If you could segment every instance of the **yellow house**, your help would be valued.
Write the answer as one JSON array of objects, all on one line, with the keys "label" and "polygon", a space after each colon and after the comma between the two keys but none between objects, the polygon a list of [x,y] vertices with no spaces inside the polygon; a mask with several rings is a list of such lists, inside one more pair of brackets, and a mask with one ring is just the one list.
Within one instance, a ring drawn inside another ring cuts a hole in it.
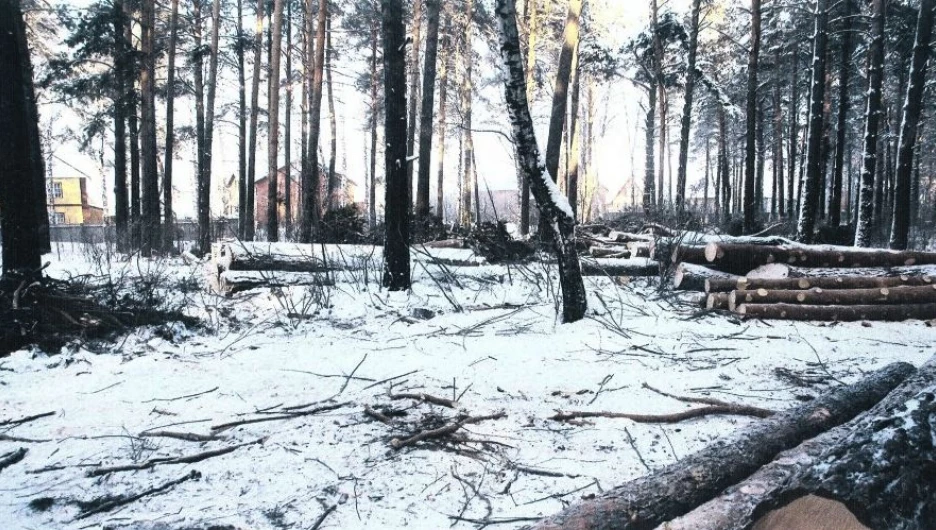
[{"label": "yellow house", "polygon": [[69,224],[73,225],[88,224],[103,224],[104,216],[103,208],[92,206],[89,202],[85,177],[68,177],[64,178],[53,178],[48,183],[47,194],[50,224]]}]

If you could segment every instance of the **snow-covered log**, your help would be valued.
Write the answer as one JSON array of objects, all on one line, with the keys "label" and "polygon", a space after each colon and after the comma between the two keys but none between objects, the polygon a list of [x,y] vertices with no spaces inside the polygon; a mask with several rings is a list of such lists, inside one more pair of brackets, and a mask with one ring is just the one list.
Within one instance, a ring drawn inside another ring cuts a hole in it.
[{"label": "snow-covered log", "polygon": [[743,275],[760,266],[775,263],[783,263],[803,267],[830,267],[851,268],[874,267],[894,267],[920,265],[936,265],[936,252],[904,251],[895,251],[879,249],[863,249],[848,247],[792,245],[771,246],[730,243],[708,243],[704,251],[704,259],[711,267],[727,272]]},{"label": "snow-covered log", "polygon": [[814,288],[802,290],[769,289],[763,288],[732,291],[729,296],[729,307],[732,311],[740,304],[770,304],[775,303],[817,305],[849,305],[853,306],[887,304],[936,304],[936,285],[916,287],[887,287],[863,289],[830,289]]},{"label": "snow-covered log", "polygon": [[882,278],[906,276],[911,278],[922,277],[936,277],[936,265],[919,265],[896,267],[873,267],[852,269],[832,267],[804,267],[778,263],[757,267],[745,276],[749,279],[810,278],[853,276],[878,277]]},{"label": "snow-covered log", "polygon": [[680,263],[677,267],[673,279],[674,289],[683,290],[703,291],[710,292],[706,290],[707,282],[711,280],[718,280],[727,283],[737,283],[740,278],[737,276],[715,270],[699,265],[688,263]]},{"label": "snow-covered log", "polygon": [[910,276],[904,275],[889,277],[844,275],[842,276],[813,277],[767,278],[734,277],[726,278],[711,278],[706,281],[705,292],[729,292],[735,290],[777,289],[802,290],[815,288],[826,289],[859,289],[890,288],[904,286],[923,286],[936,284],[936,276]]},{"label": "snow-covered log", "polygon": [[758,303],[745,303],[737,305],[734,311],[739,315],[750,318],[808,321],[850,322],[857,321],[882,321],[897,322],[909,320],[927,320],[936,319],[936,303],[909,304],[895,305],[800,305],[785,303],[762,304]]},{"label": "snow-covered log", "polygon": [[[851,530],[859,528],[923,530],[931,528],[936,515],[936,475],[931,470],[936,457],[934,423],[936,419],[936,357],[928,362],[874,407],[850,421],[785,452],[750,476],[684,516],[661,525],[657,530],[723,530],[799,528],[834,528],[838,530]],[[825,499],[823,512],[809,514],[810,520],[803,521],[804,505],[821,503],[809,494]]]},{"label": "snow-covered log", "polygon": [[598,258],[594,259],[583,260],[582,265],[583,276],[621,276],[644,277],[657,276],[660,272],[660,264],[656,261],[644,258],[617,259],[611,258]]},{"label": "snow-covered log", "polygon": [[592,499],[571,505],[560,513],[542,521],[535,526],[535,530],[637,530],[650,529],[684,514],[719,495],[724,489],[746,478],[781,452],[796,446],[806,440],[848,421],[877,403],[915,371],[914,367],[906,363],[894,363],[872,374],[855,384],[835,388],[814,401],[791,409],[752,424],[734,435],[674,464],[619,486]]},{"label": "snow-covered log", "polygon": [[719,309],[726,310],[730,309],[730,300],[729,293],[723,293],[720,292],[716,293],[709,293],[706,299],[706,309]]},{"label": "snow-covered log", "polygon": [[588,253],[593,257],[598,258],[610,258],[627,259],[631,257],[631,252],[627,247],[619,246],[596,246],[590,246]]},{"label": "snow-covered log", "polygon": [[710,244],[733,244],[763,246],[775,246],[793,244],[791,240],[776,236],[730,236],[722,234],[706,234],[697,232],[683,231],[672,237],[664,237],[656,239],[651,245],[651,257],[665,263],[689,262],[703,265],[707,263],[704,256],[705,247]]},{"label": "snow-covered log", "polygon": [[220,273],[218,284],[219,291],[223,294],[230,294],[261,287],[315,286],[323,286],[334,285],[334,280],[327,273],[305,272],[259,271],[228,271]]}]

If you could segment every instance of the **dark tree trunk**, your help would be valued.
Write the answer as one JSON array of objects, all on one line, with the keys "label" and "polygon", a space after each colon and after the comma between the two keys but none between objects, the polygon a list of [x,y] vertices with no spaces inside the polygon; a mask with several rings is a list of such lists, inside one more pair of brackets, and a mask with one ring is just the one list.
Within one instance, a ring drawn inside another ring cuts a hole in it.
[{"label": "dark tree trunk", "polygon": [[[300,234],[300,241],[306,243],[312,242],[313,232],[318,230],[321,199],[319,190],[321,170],[318,155],[318,146],[321,129],[321,111],[326,25],[328,13],[328,0],[319,0],[315,45],[315,57],[312,81],[312,91],[310,105],[309,142],[308,148],[309,164],[309,173],[303,176],[302,183],[302,199],[303,209],[302,224]],[[313,0],[307,0],[310,14]]]},{"label": "dark tree trunk", "polygon": [[[779,75],[779,67],[774,77],[774,112],[773,163],[773,176],[774,184],[773,189],[771,214],[778,219],[783,217],[785,208],[784,199],[785,192],[784,181],[783,138],[784,129],[783,123],[781,87],[781,79]],[[779,47],[775,53],[775,63],[778,67],[781,63]]]},{"label": "dark tree trunk", "polygon": [[155,38],[155,0],[143,0],[141,4],[141,26],[142,66],[140,74],[141,104],[141,132],[142,190],[142,216],[141,253],[148,258],[159,245],[159,194],[158,183],[155,101],[155,65],[156,61]]},{"label": "dark tree trunk", "polygon": [[558,259],[558,265],[563,301],[563,322],[574,322],[583,318],[587,309],[587,302],[581,269],[575,249],[574,218],[571,208],[556,186],[553,178],[541,164],[533,124],[526,99],[525,75],[516,22],[515,0],[497,0],[495,10],[500,28],[500,50],[507,72],[505,87],[505,98],[511,120],[513,136],[519,156],[519,165],[530,185],[542,217],[548,220],[547,226],[551,228]]},{"label": "dark tree trunk", "polygon": [[912,209],[911,192],[911,182],[913,170],[914,153],[921,116],[927,69],[930,52],[930,43],[933,31],[933,20],[936,0],[921,0],[907,93],[903,109],[897,158],[897,170],[895,179],[893,221],[889,245],[893,249],[906,249],[908,245]]},{"label": "dark tree trunk", "polygon": [[724,107],[720,105],[717,110],[718,119],[719,135],[718,140],[719,144],[718,165],[718,170],[721,176],[722,189],[721,193],[723,202],[722,213],[722,221],[726,224],[731,220],[731,177],[728,158],[727,135],[727,129],[725,111]]},{"label": "dark tree trunk", "polygon": [[[440,10],[440,0],[427,0],[427,31],[425,61],[420,115],[419,142],[419,158],[417,183],[416,212],[417,219],[421,222],[430,216],[430,194],[431,158],[433,130],[433,116],[438,46]],[[436,214],[442,216],[441,208]],[[441,195],[441,185],[439,189]]]},{"label": "dark tree trunk", "polygon": [[656,203],[655,168],[654,150],[656,102],[657,90],[655,76],[647,88],[648,96],[647,111],[645,121],[645,163],[643,205],[644,213],[648,215],[653,211]]},{"label": "dark tree trunk", "polygon": [[[545,157],[546,168],[554,183],[558,182],[558,173],[561,154],[561,149],[568,99],[568,92],[572,70],[573,57],[579,41],[579,20],[581,15],[583,0],[570,0],[563,35],[563,41],[558,61],[556,77],[554,87]],[[542,239],[547,237],[546,217],[541,210],[540,226]]]},{"label": "dark tree trunk", "polygon": [[385,194],[385,244],[384,251],[385,267],[382,285],[392,291],[402,291],[410,288],[410,211],[408,183],[406,172],[407,137],[405,33],[403,19],[403,0],[381,0],[384,59],[385,141],[385,173],[386,177]]},{"label": "dark tree trunk", "polygon": [[285,170],[283,186],[284,206],[284,213],[283,224],[288,241],[290,238],[292,223],[292,203],[293,199],[291,191],[292,175],[292,117],[293,83],[292,57],[293,53],[292,44],[292,18],[292,2],[287,2],[285,19],[286,49],[285,53],[286,65],[286,77],[284,139],[284,164]]},{"label": "dark tree trunk", "polygon": [[247,207],[247,171],[246,148],[247,141],[246,120],[246,89],[244,47],[246,43],[242,28],[243,22],[243,0],[237,0],[237,21],[236,32],[237,44],[235,48],[238,74],[238,238],[245,238],[247,219],[246,215]]},{"label": "dark tree trunk", "polygon": [[269,71],[269,96],[268,113],[269,117],[268,136],[268,153],[267,176],[268,180],[267,227],[267,240],[271,242],[279,241],[279,164],[278,160],[279,150],[279,128],[280,103],[279,96],[281,83],[280,66],[282,35],[283,0],[275,0],[272,14],[271,43]]},{"label": "dark tree trunk", "polygon": [[369,198],[368,202],[369,210],[369,223],[371,230],[375,230],[377,225],[376,206],[376,184],[377,154],[378,90],[377,65],[378,30],[375,25],[371,32],[371,109],[370,154],[370,175]]},{"label": "dark tree trunk", "polygon": [[852,5],[850,0],[844,0],[843,4],[842,47],[841,51],[839,89],[839,105],[837,119],[837,134],[833,177],[829,208],[829,225],[836,226],[840,225],[841,213],[843,208],[842,199],[844,166],[845,162],[847,118],[850,107],[849,92],[851,69]]},{"label": "dark tree trunk", "polygon": [[880,118],[882,113],[882,92],[884,61],[885,0],[872,0],[871,39],[869,50],[868,69],[869,84],[865,125],[863,161],[859,193],[858,219],[855,238],[855,246],[870,247],[874,217],[875,177],[879,169],[878,159],[879,155],[878,147],[879,141],[878,135]]},{"label": "dark tree trunk", "polygon": [[569,107],[569,125],[567,129],[571,136],[567,153],[568,161],[566,175],[566,194],[575,218],[579,218],[580,213],[577,206],[579,195],[578,191],[579,185],[580,157],[580,136],[581,136],[579,115],[581,84],[581,69],[579,65],[578,48],[577,45],[573,55],[572,80],[572,90]]},{"label": "dark tree trunk", "polygon": [[172,199],[173,177],[172,173],[174,145],[174,126],[175,62],[178,26],[178,0],[171,0],[170,34],[167,71],[166,133],[163,184],[163,200],[164,216],[163,247],[167,252],[172,250],[174,235],[173,203]]},{"label": "dark tree trunk", "polygon": [[204,25],[202,13],[203,2],[196,0],[193,4],[193,38],[194,49],[198,51],[193,56],[192,63],[195,98],[196,124],[195,128],[196,156],[196,217],[198,224],[198,228],[196,244],[199,252],[203,255],[210,251],[203,245],[208,237],[204,235],[208,230],[207,224],[202,223],[202,180],[204,172],[206,147],[205,142],[205,100],[204,65],[202,49]]},{"label": "dark tree trunk", "polygon": [[[687,77],[686,82],[683,113],[681,121],[680,142],[678,165],[676,204],[677,218],[683,220],[685,213],[686,187],[689,143],[695,82],[696,61],[701,0],[693,0],[690,24]],[[707,198],[707,181],[706,183],[706,200]]]},{"label": "dark tree trunk", "polygon": [[325,66],[330,129],[330,147],[328,168],[327,193],[327,198],[326,209],[331,210],[336,207],[336,199],[335,195],[340,191],[336,170],[337,154],[337,124],[336,111],[332,78],[332,61],[331,57],[333,53],[331,41],[331,14],[327,20]]},{"label": "dark tree trunk", "polygon": [[760,205],[756,204],[756,130],[758,122],[757,116],[758,104],[757,98],[758,90],[758,66],[761,36],[761,0],[751,0],[751,14],[752,20],[751,39],[748,68],[745,166],[743,215],[744,219],[744,231],[750,233],[755,231]]},{"label": "dark tree trunk", "polygon": [[[413,15],[411,39],[407,44],[411,51],[409,75],[409,84],[408,91],[410,98],[408,104],[406,176],[409,183],[407,188],[412,196],[414,164],[418,161],[412,158],[416,153],[416,135],[419,106],[415,103],[419,101],[420,75],[419,59],[420,55],[423,0],[412,0]],[[471,24],[471,14],[466,23]],[[421,166],[423,161],[419,161]],[[409,202],[412,203],[412,197]]]},{"label": "dark tree trunk", "polygon": [[[540,0],[528,0],[525,5],[525,13],[528,17],[528,32],[525,80],[526,80],[527,100],[529,104],[533,103],[535,95],[535,88],[534,75],[536,67],[536,49],[538,37],[538,11]],[[520,189],[520,233],[524,236],[529,235],[530,223],[530,188],[529,183],[525,178],[521,178]]]},{"label": "dark tree trunk", "polygon": [[799,45],[797,41],[791,54],[791,69],[793,73],[792,77],[790,107],[790,125],[788,145],[789,155],[789,170],[787,180],[788,189],[787,194],[787,208],[786,215],[789,219],[793,218],[796,212],[794,191],[797,172],[797,166],[796,166],[798,155],[797,151],[799,131],[799,125],[798,121],[799,113]]},{"label": "dark tree trunk", "polygon": [[[449,61],[451,54],[449,49],[451,26],[451,19],[447,13],[443,35],[443,48],[440,63],[439,88],[439,115],[437,189],[437,197],[436,214],[441,220],[445,221],[444,196],[444,189],[445,145],[447,125],[446,121]],[[523,216],[521,207],[521,231],[525,219],[528,227],[529,220]]]},{"label": "dark tree trunk", "polygon": [[45,174],[38,125],[38,114],[26,30],[19,0],[0,0],[0,123],[4,124],[0,129],[0,231],[2,235],[2,277],[8,277],[13,274],[34,275],[39,273],[42,254],[50,251],[49,226],[46,203]]},{"label": "dark tree trunk", "polygon": [[118,252],[125,252],[129,251],[129,201],[127,185],[127,137],[126,130],[128,95],[127,95],[129,79],[128,70],[129,51],[125,37],[125,17],[123,0],[115,0],[113,7],[113,18],[115,50],[115,72],[114,135],[115,221]]},{"label": "dark tree trunk", "polygon": [[257,0],[256,9],[256,27],[253,44],[254,57],[253,74],[251,89],[250,134],[250,140],[248,146],[248,157],[246,191],[246,203],[244,240],[250,241],[254,240],[256,227],[255,204],[255,189],[258,135],[259,93],[259,88],[262,57],[263,25],[265,0]]},{"label": "dark tree trunk", "polygon": [[827,0],[815,0],[815,29],[812,66],[808,140],[807,164],[800,215],[798,223],[797,236],[799,240],[808,243],[812,241],[820,200],[822,174],[821,151],[824,127],[823,120],[825,93],[825,67],[827,43]]}]

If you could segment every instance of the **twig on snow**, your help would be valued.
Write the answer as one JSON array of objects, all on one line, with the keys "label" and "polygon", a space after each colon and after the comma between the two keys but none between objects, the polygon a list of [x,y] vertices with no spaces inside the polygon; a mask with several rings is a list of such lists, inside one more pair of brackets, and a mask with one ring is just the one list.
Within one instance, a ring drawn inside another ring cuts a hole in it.
[{"label": "twig on snow", "polygon": [[499,412],[495,414],[483,416],[470,416],[436,429],[418,432],[414,435],[404,439],[395,438],[391,440],[390,445],[397,450],[404,448],[429,439],[443,438],[456,432],[461,429],[464,425],[478,423],[488,420],[501,419],[507,416],[505,412]]},{"label": "twig on snow", "polygon": [[0,471],[23,460],[29,449],[22,447],[14,451],[1,455],[0,456]]},{"label": "twig on snow", "polygon": [[46,417],[54,415],[55,414],[54,410],[49,412],[47,412],[24,417],[19,419],[15,419],[7,420],[0,421],[0,427],[20,425],[29,422]]},{"label": "twig on snow", "polygon": [[198,480],[202,475],[197,471],[193,470],[188,474],[137,494],[127,496],[105,497],[84,502],[78,503],[82,510],[75,518],[75,520],[83,519],[95,514],[107,512],[119,507],[132,503],[144,497],[160,493],[170,489],[177,485],[192,479]]},{"label": "twig on snow", "polygon": [[262,444],[267,438],[261,438],[256,440],[218,449],[181,457],[163,457],[151,459],[138,464],[132,464],[94,469],[86,472],[86,476],[91,477],[100,476],[116,472],[131,471],[150,469],[159,465],[169,465],[195,463],[211,458],[224,455],[243,447],[258,444]]}]

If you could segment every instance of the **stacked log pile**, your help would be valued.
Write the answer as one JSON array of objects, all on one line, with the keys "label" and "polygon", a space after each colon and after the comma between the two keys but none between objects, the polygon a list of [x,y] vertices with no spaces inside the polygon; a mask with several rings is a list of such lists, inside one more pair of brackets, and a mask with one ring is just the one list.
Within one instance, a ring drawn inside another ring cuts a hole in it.
[{"label": "stacked log pile", "polygon": [[857,321],[861,320],[898,321],[914,319],[936,319],[936,252],[898,251],[831,246],[812,246],[796,244],[780,238],[740,241],[736,237],[718,241],[697,241],[687,245],[676,245],[665,254],[676,267],[674,286],[678,289],[706,292],[705,304],[708,309],[722,309],[749,318],[824,321]]}]

